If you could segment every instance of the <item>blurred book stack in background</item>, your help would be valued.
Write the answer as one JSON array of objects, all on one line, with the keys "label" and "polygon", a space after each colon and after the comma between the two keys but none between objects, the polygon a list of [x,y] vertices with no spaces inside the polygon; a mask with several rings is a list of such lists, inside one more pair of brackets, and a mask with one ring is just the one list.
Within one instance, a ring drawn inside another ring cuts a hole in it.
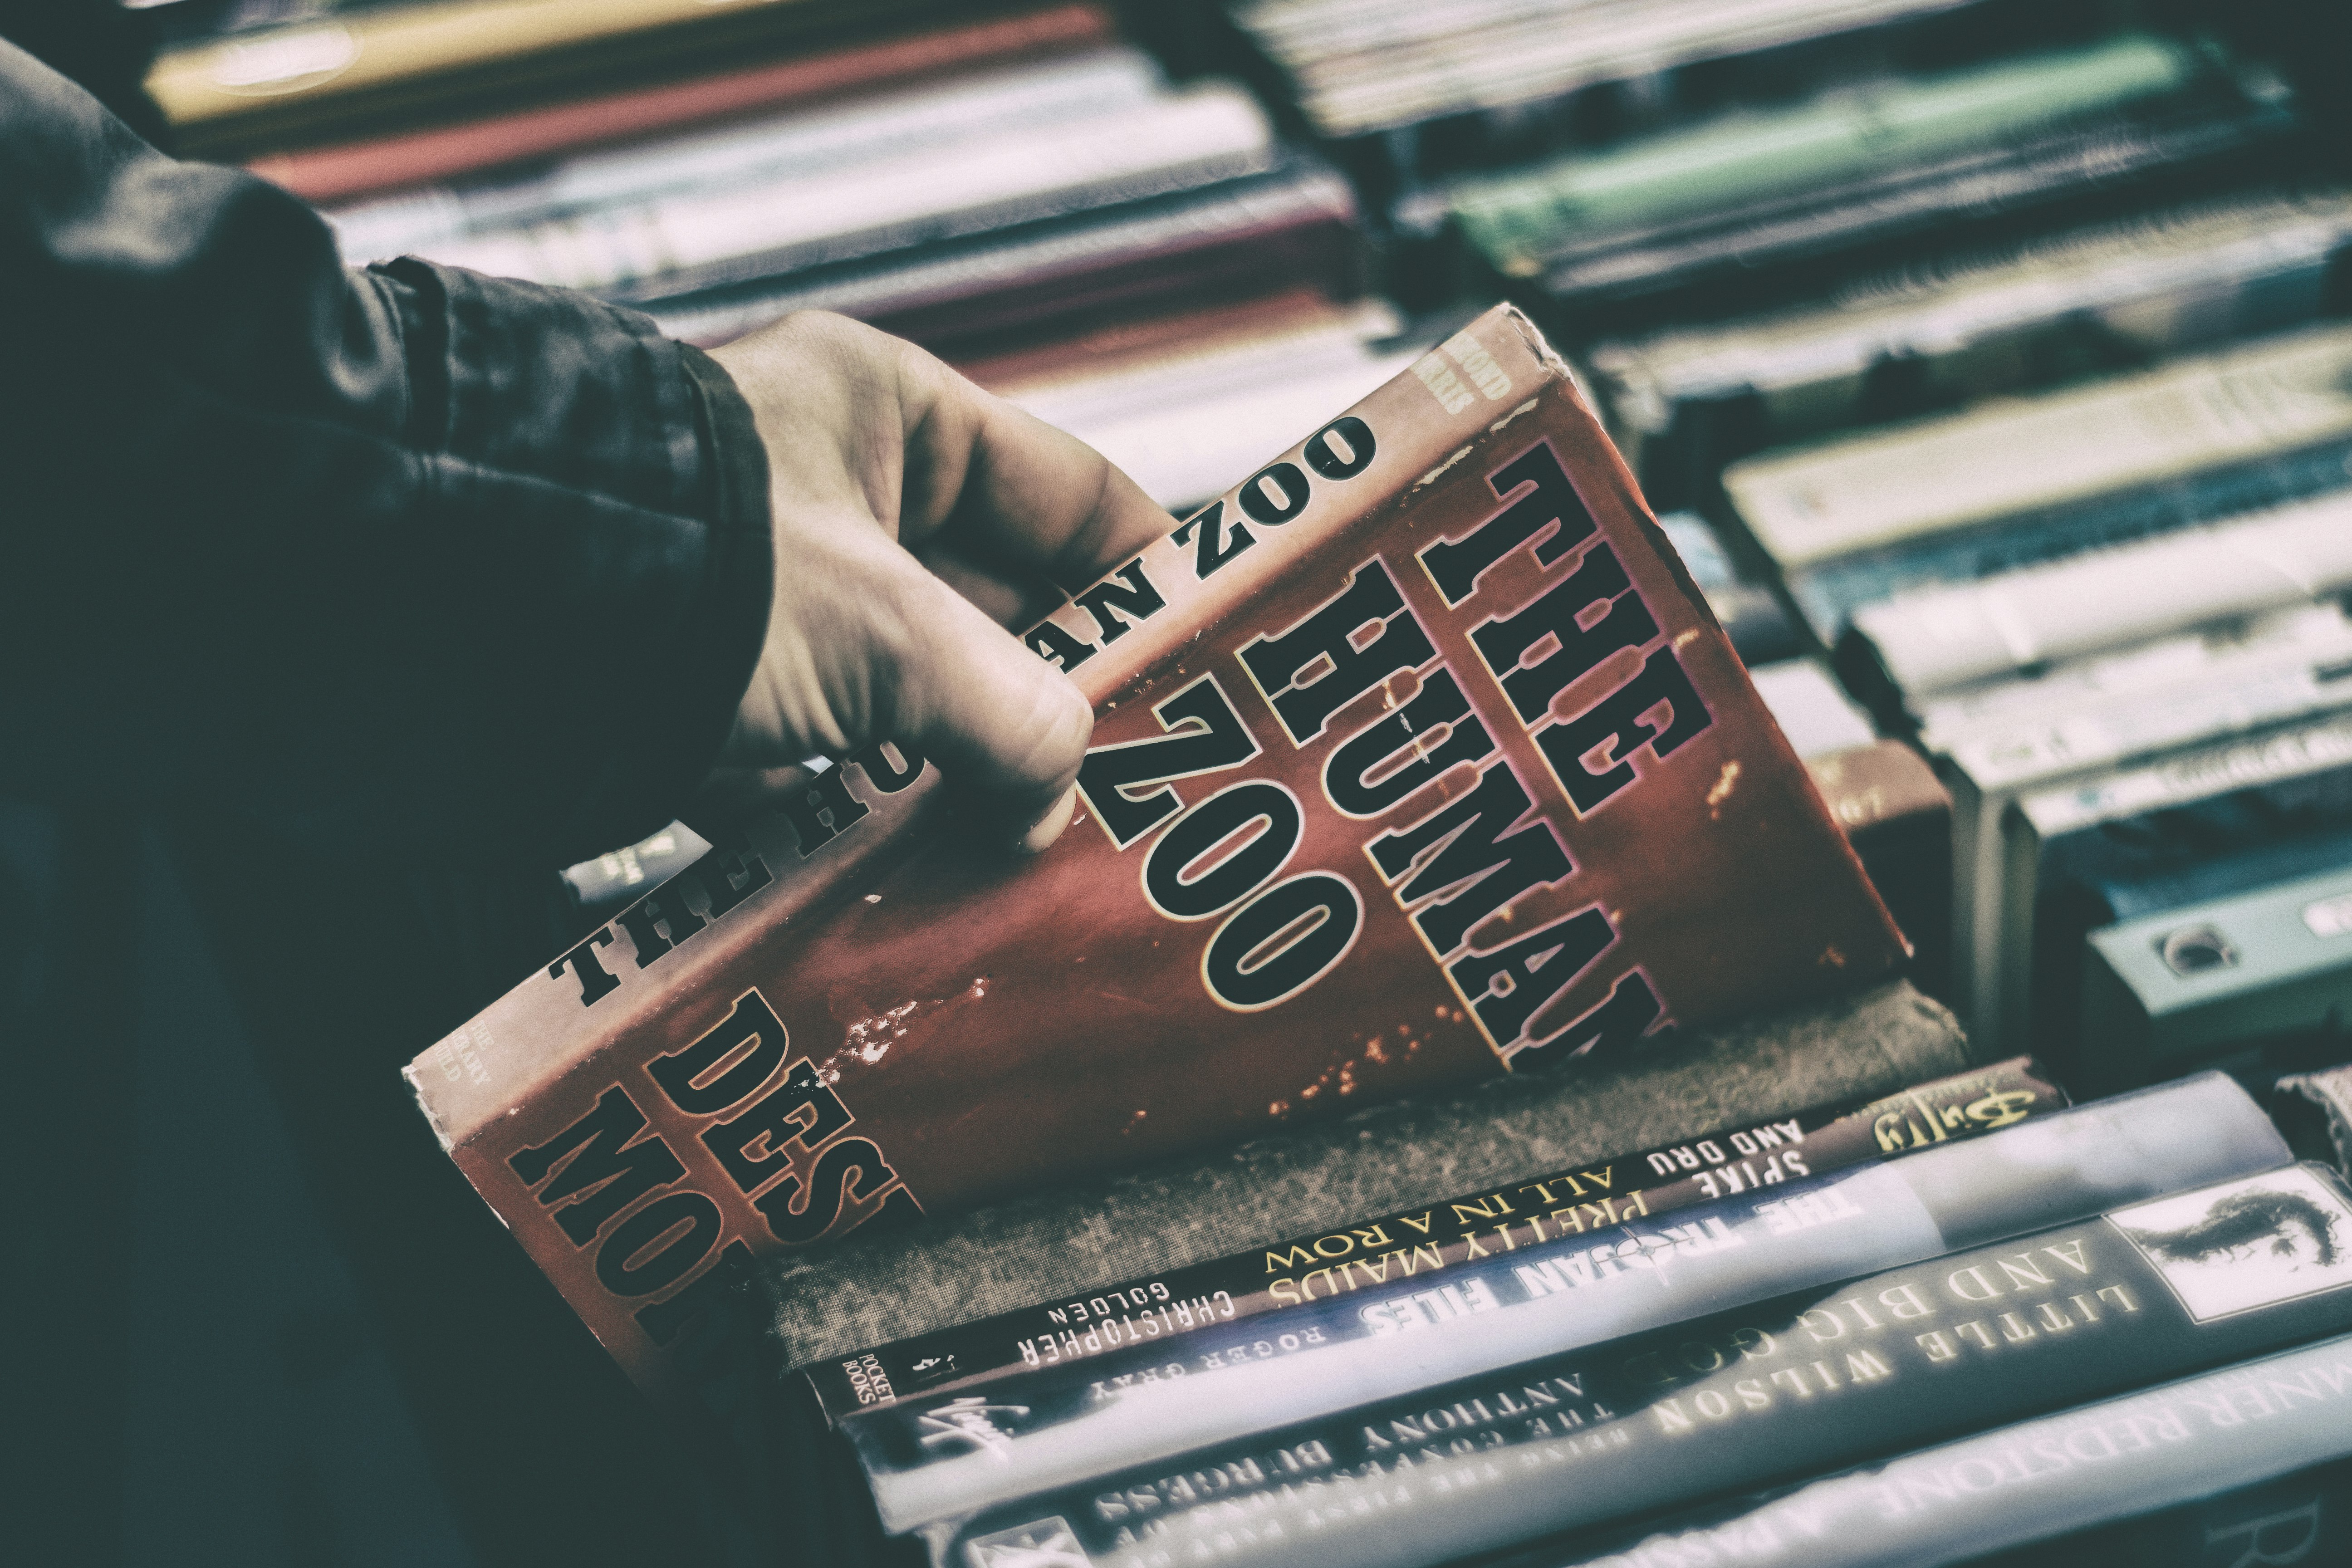
[{"label": "blurred book stack in background", "polygon": [[[1211,78],[1178,84],[1098,6],[839,5],[806,1],[504,3],[313,6],[316,16],[185,43],[166,56],[152,83],[194,150],[245,154],[255,168],[323,205],[353,263],[406,254],[588,291],[647,310],[674,336],[712,346],[803,309],[836,310],[922,343],[1104,447],[1172,508],[1205,498],[1263,452],[1233,447],[1351,403],[1402,365],[1396,312],[1361,300],[1366,273],[1353,192],[1329,163],[1276,133],[1267,110],[1236,82]],[[1238,389],[1273,400],[1240,421],[1226,405]]]},{"label": "blurred book stack in background", "polygon": [[[2258,1097],[2352,1060],[2352,163],[2341,20],[2318,4],[2194,0],[1227,0],[961,5],[887,0],[168,0],[151,7],[171,43],[150,84],[193,154],[242,162],[322,206],[352,263],[406,254],[592,291],[711,346],[806,308],[842,311],[926,345],[983,384],[1097,446],[1181,516],[1390,379],[1497,298],[1517,302],[1565,350],[1674,544],[1914,947],[1912,982],[1958,1012],[1977,1062],[2032,1051],[2080,1099],[2221,1068]],[[961,1568],[1085,1558],[1039,1524],[993,1516],[938,1526]],[[2011,1550],[2212,1496],[2150,1468],[2106,1514],[2053,1511],[2043,1535],[1985,1533],[1979,1550]],[[698,840],[683,833],[574,872],[583,902],[633,896]],[[1807,1495],[1784,1489],[1653,1524],[1688,1542],[1766,1530]],[[2247,1489],[2315,1475],[2342,1500],[2344,1443],[2313,1435],[2230,1473]],[[1918,1427],[1958,1465],[1980,1435]],[[2309,1259],[2333,1270],[2352,1219]],[[1585,1561],[1566,1544],[1514,1562]]]}]

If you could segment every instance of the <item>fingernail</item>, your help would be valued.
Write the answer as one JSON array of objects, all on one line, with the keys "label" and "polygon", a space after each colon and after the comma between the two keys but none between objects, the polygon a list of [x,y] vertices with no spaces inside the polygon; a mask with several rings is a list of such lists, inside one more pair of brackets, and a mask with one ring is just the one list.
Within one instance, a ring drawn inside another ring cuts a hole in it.
[{"label": "fingernail", "polygon": [[1021,836],[1017,842],[1019,852],[1034,855],[1050,847],[1062,834],[1073,819],[1077,797],[1076,788],[1074,784]]}]

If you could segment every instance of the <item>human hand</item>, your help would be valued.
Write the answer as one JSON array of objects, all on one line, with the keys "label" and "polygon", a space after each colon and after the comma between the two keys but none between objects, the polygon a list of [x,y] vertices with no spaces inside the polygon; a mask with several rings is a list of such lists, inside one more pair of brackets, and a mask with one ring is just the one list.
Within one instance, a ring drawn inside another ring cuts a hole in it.
[{"label": "human hand", "polygon": [[1031,621],[1175,525],[1132,481],[1083,443],[982,391],[920,349],[842,317],[807,311],[713,352],[754,413],[770,460],[775,580],[767,641],[704,799],[737,808],[805,782],[795,763],[818,753],[836,758],[874,740],[902,741],[920,751],[1032,850],[1045,847],[1069,822],[1092,710],[1075,684],[1003,629]]}]

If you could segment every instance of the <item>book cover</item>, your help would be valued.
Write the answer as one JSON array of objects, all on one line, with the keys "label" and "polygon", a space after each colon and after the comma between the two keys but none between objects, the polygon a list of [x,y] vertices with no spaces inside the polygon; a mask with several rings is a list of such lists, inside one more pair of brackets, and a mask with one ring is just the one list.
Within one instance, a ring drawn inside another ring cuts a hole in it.
[{"label": "book cover", "polygon": [[1736,521],[1778,566],[1790,574],[1839,559],[1947,539],[2018,517],[2156,485],[2167,479],[2306,447],[2339,444],[2352,434],[2352,398],[2344,388],[2352,360],[2352,328],[2328,323],[2082,386],[1989,401],[1964,412],[1741,460],[1727,468],[1722,479]]},{"label": "book cover", "polygon": [[1165,1272],[1143,1284],[1113,1286],[835,1358],[803,1369],[820,1407],[830,1419],[915,1395],[961,1394],[1033,1368],[1057,1366],[1140,1345],[1162,1355],[1191,1331],[1276,1315],[1255,1331],[1278,1331],[1285,1310],[1360,1291],[1376,1291],[1391,1272],[1419,1279],[1559,1236],[1610,1229],[1623,1216],[1649,1217],[1969,1137],[2063,1109],[2066,1097],[2030,1059],[2017,1058],[1871,1100],[1823,1107],[1745,1127],[1697,1127],[1657,1148],[1595,1160],[1392,1214],[1358,1218],[1324,1231]]},{"label": "book cover", "polygon": [[[995,1568],[1048,1550],[1091,1568],[1153,1568],[1196,1561],[1307,1568],[1412,1568],[1527,1543],[1726,1490],[1770,1484],[2342,1332],[2352,1324],[2352,1209],[2341,1177],[2318,1166],[2290,1166],[2124,1206],[2091,1219],[1472,1377],[1310,1421],[1271,1425],[1249,1437],[995,1507],[923,1531],[935,1564]],[[956,1447],[985,1453],[995,1411],[978,1411],[960,1428]]]},{"label": "book cover", "polygon": [[446,1148],[607,1346],[648,1384],[721,1261],[1164,1154],[1348,1104],[1475,1076],[1630,1050],[1667,1017],[1696,1023],[1859,985],[1900,962],[1900,938],[1558,359],[1517,312],[1499,307],[1024,634],[1096,702],[1080,818],[1050,852],[1016,865],[952,832],[954,801],[922,760],[887,744],[856,754],[524,983],[405,1069]]}]

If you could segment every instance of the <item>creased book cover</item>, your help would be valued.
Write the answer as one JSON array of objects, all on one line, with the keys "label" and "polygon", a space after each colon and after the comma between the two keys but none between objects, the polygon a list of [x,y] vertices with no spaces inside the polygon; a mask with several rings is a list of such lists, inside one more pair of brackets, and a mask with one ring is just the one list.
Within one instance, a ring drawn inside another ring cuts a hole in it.
[{"label": "creased book cover", "polygon": [[1900,962],[1903,941],[1561,363],[1518,312],[1498,307],[1026,632],[1027,646],[1073,676],[1097,706],[1078,820],[1050,851],[1019,862],[957,830],[955,797],[920,757],[885,744],[854,755],[533,975],[405,1069],[445,1147],[612,1352],[656,1393],[677,1332],[752,1255],[1260,1132],[1284,1121],[1478,1076],[1628,1051],[1669,1021],[1697,1024],[1868,982]]}]

